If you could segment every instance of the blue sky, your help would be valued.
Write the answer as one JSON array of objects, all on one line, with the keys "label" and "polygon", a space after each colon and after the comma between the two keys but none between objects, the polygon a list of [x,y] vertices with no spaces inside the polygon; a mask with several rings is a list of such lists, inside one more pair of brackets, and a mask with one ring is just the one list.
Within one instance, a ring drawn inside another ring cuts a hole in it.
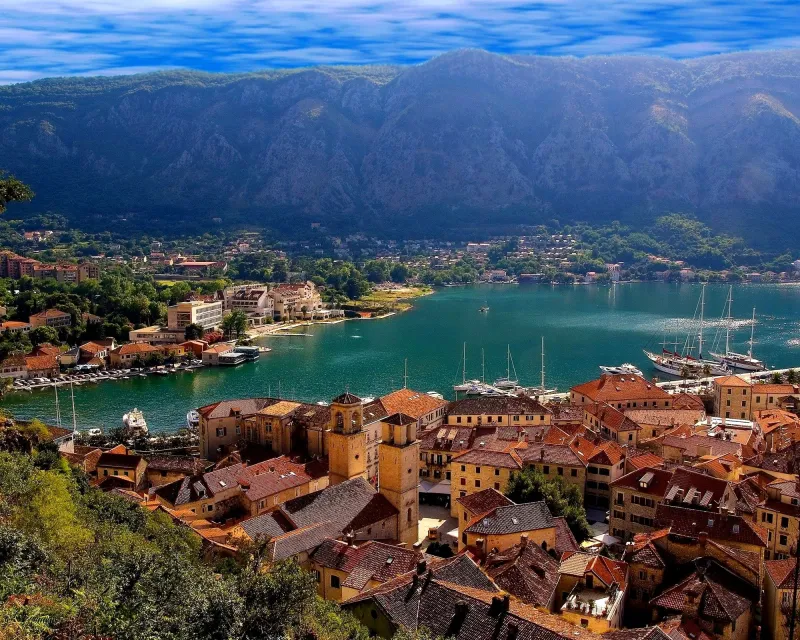
[{"label": "blue sky", "polygon": [[746,50],[800,48],[800,0],[627,0],[623,1],[547,0],[532,3],[509,0],[334,0],[323,2],[304,0],[27,0],[0,0],[0,84],[61,75],[106,75],[174,68],[188,68],[211,71],[237,71],[325,64],[416,63],[456,48],[477,47],[500,53],[567,55],[649,54],[679,58]]}]

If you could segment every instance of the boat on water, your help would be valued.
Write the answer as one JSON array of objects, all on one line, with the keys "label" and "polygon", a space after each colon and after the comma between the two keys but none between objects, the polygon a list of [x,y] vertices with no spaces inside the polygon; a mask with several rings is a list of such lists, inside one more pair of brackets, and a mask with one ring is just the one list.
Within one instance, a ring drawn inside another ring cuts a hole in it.
[{"label": "boat on water", "polygon": [[123,415],[123,423],[126,433],[130,437],[142,437],[148,435],[148,428],[142,412],[136,408]]},{"label": "boat on water", "polygon": [[541,340],[541,360],[540,385],[524,389],[524,394],[529,396],[538,397],[556,393],[558,388],[547,388],[545,382],[545,357],[544,338],[542,335]]},{"label": "boat on water", "polygon": [[[510,345],[507,345],[507,372],[505,377],[497,378],[494,382],[493,386],[500,389],[507,390],[512,390],[519,387],[519,382],[510,352]],[[514,374],[512,378],[512,369]]]},{"label": "boat on water", "polygon": [[[645,349],[644,353],[651,362],[654,368],[662,372],[675,377],[698,378],[731,374],[731,369],[725,364],[715,360],[705,359],[703,355],[704,337],[705,285],[703,284],[698,304],[699,312],[699,323],[697,335],[687,334],[681,353],[667,349],[666,335],[662,344],[662,350],[660,354],[649,351]],[[697,348],[697,357],[691,355]],[[677,348],[677,342],[673,345]]]},{"label": "boat on water", "polygon": [[643,376],[642,371],[630,363],[625,363],[615,366],[604,366],[602,364],[599,368],[604,373],[619,375],[632,375]]},{"label": "boat on water", "polygon": [[489,307],[487,303],[479,308],[479,312],[484,313],[488,312],[489,311]]},{"label": "boat on water", "polygon": [[99,428],[92,428],[87,431],[87,435],[91,437],[95,437],[103,435],[102,434],[102,430]]},{"label": "boat on water", "polygon": [[481,383],[481,381],[476,379],[468,380],[466,378],[466,341],[463,345],[462,366],[462,382],[453,385],[453,390],[456,392],[467,392],[472,388]]},{"label": "boat on water", "polygon": [[435,391],[429,391],[425,394],[433,398],[440,400],[444,400],[444,396],[441,394]]},{"label": "boat on water", "polygon": [[[767,369],[765,363],[753,356],[754,333],[755,321],[755,308],[753,308],[752,319],[750,323],[751,329],[748,352],[745,354],[738,353],[730,349],[730,343],[731,329],[733,321],[732,312],[732,287],[729,287],[729,292],[726,304],[727,313],[725,325],[725,349],[724,353],[718,353],[710,350],[709,355],[715,360],[726,365],[732,369],[740,371],[751,372],[763,371]],[[725,309],[722,314],[725,316]]]},{"label": "boat on water", "polygon": [[196,429],[199,425],[200,421],[200,417],[199,413],[195,410],[190,410],[187,414],[186,418],[187,426],[191,429]]}]

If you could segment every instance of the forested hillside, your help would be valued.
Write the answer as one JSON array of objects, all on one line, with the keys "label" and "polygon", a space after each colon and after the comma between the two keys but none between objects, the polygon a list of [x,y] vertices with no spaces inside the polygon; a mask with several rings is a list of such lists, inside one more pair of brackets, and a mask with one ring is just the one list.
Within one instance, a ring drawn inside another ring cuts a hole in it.
[{"label": "forested hillside", "polygon": [[0,165],[32,185],[38,196],[28,211],[60,211],[85,227],[135,229],[145,224],[176,230],[176,220],[190,227],[240,222],[296,230],[317,222],[409,235],[445,233],[450,229],[501,229],[508,225],[550,221],[635,222],[671,211],[694,212],[702,221],[758,242],[788,242],[796,230],[800,193],[800,51],[749,53],[681,61],[642,57],[557,58],[496,55],[470,49],[444,55],[416,67],[324,68],[232,75],[173,72],[130,77],[57,79],[0,87]]}]

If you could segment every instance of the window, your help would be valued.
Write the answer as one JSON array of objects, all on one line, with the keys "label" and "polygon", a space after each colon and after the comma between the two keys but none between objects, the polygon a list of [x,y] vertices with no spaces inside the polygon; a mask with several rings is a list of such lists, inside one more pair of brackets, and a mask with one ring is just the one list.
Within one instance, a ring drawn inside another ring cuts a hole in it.
[{"label": "window", "polygon": [[780,535],[779,538],[779,544],[783,546],[787,545],[787,536],[785,535]]},{"label": "window", "polygon": [[548,475],[550,474],[549,466],[545,465],[544,467],[543,465],[543,474]]},{"label": "window", "polygon": [[786,529],[789,525],[789,521],[787,517],[782,517],[781,519],[781,523],[780,525],[782,529]]},{"label": "window", "polygon": [[481,483],[479,479],[478,481],[476,478],[475,482],[475,486],[476,488],[480,488],[481,487]]},{"label": "window", "polygon": [[624,495],[623,493],[619,492],[616,495],[615,504],[619,505],[623,505],[625,504]]},{"label": "window", "polygon": [[746,402],[744,401],[742,401],[741,405],[743,408],[746,407]]},{"label": "window", "polygon": [[628,436],[628,441],[632,441],[633,439],[633,433],[629,433]]},{"label": "window", "polygon": [[494,489],[498,491],[500,491],[500,484],[501,483],[497,482],[495,483],[494,484]]},{"label": "window", "polygon": [[571,474],[570,472],[571,477],[577,477],[577,469],[571,469]]},{"label": "window", "polygon": [[226,434],[226,428],[217,428],[216,431],[216,436],[219,437],[224,437]]},{"label": "window", "polygon": [[586,575],[585,578],[586,587],[590,589],[594,588],[593,587],[593,576],[591,575]]},{"label": "window", "polygon": [[760,403],[760,396],[756,396],[755,401],[756,403]]},{"label": "window", "polygon": [[464,472],[466,471],[466,467],[465,465],[461,465],[461,471]]},{"label": "window", "polygon": [[461,423],[461,418],[459,415],[456,419],[457,424],[458,423]]},{"label": "window", "polygon": [[646,580],[647,576],[646,571],[639,571],[639,579],[644,580]]},{"label": "window", "polygon": [[767,522],[765,523],[772,524],[773,522],[773,514],[771,513],[762,512],[762,522]]},{"label": "window", "polygon": [[589,623],[588,619],[585,619],[581,618],[580,623],[581,626],[585,628],[588,628]]},{"label": "window", "polygon": [[321,581],[321,575],[320,571],[316,570],[315,571],[315,578],[318,583]]},{"label": "window", "polygon": [[466,478],[462,478],[464,477],[460,478],[460,485],[465,486],[466,484]]},{"label": "window", "polygon": [[558,467],[557,469],[557,473],[559,476],[563,476],[563,471],[564,471],[562,467]]},{"label": "window", "polygon": [[115,469],[113,472],[114,474],[114,476],[118,476],[119,474],[118,470]]},{"label": "window", "polygon": [[475,468],[475,472],[476,474],[480,474],[481,472],[481,468],[480,466],[476,466]]},{"label": "window", "polygon": [[108,476],[108,469],[104,469],[103,472],[103,474],[104,476]]},{"label": "window", "polygon": [[460,497],[464,497],[466,496],[466,492],[464,491],[460,491],[459,494]]},{"label": "window", "polygon": [[500,474],[500,470],[499,468],[495,468],[494,473],[495,476],[499,476]]},{"label": "window", "polygon": [[330,587],[338,589],[340,586],[340,579],[339,577],[335,575],[331,575],[330,583]]},{"label": "window", "polygon": [[446,479],[449,480],[451,479],[451,472],[449,471],[447,471],[445,475],[446,475]]},{"label": "window", "polygon": [[616,519],[623,520],[623,522],[626,518],[626,515],[624,511],[614,510],[613,513],[613,517]]},{"label": "window", "polygon": [[609,476],[610,474],[610,470],[607,468],[600,468],[599,471],[599,475],[605,476]]},{"label": "window", "polygon": [[467,544],[467,534],[468,533],[464,532],[462,534],[462,542],[463,544]]},{"label": "window", "polygon": [[598,468],[593,466],[589,466],[587,470],[589,474],[597,474],[598,472]]}]

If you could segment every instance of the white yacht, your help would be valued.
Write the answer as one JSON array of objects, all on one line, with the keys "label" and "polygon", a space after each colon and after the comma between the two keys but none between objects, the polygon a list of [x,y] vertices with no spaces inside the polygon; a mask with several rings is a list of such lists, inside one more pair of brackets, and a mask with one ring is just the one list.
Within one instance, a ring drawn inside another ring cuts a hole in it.
[{"label": "white yacht", "polygon": [[617,366],[601,366],[599,367],[602,372],[610,374],[635,375],[643,377],[642,371],[630,363],[624,363]]},{"label": "white yacht", "polygon": [[186,417],[187,425],[190,429],[195,429],[199,427],[200,421],[200,417],[199,413],[195,410],[191,410],[187,413]]},{"label": "white yacht", "polygon": [[123,424],[126,430],[126,433],[131,437],[142,437],[148,435],[148,428],[142,412],[136,408],[123,415]]},{"label": "white yacht", "polygon": [[[510,352],[510,345],[507,345],[507,372],[505,377],[502,377],[495,380],[493,386],[499,389],[508,390],[513,390],[519,387],[519,382]],[[512,378],[512,369],[514,374]]]}]

